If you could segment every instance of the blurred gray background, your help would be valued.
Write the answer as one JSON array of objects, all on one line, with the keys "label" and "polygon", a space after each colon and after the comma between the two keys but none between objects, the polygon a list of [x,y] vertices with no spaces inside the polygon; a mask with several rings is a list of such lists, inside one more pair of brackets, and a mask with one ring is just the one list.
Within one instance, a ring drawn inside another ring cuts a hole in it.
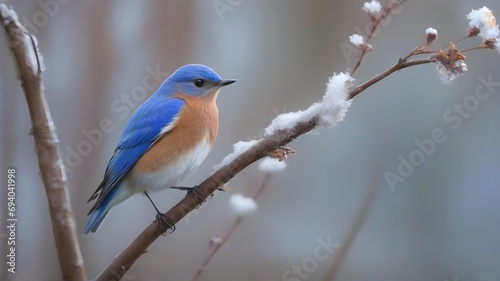
[{"label": "blurred gray background", "polygon": [[[490,96],[482,101],[473,96],[482,78],[500,82],[500,54],[492,49],[466,53],[469,71],[451,84],[442,84],[433,65],[423,65],[398,72],[370,88],[355,99],[344,121],[334,128],[301,137],[289,145],[297,152],[287,162],[287,170],[273,177],[258,202],[259,210],[245,219],[227,244],[208,266],[201,280],[321,280],[332,262],[335,251],[324,261],[311,261],[320,240],[341,243],[370,185],[382,185],[376,201],[337,278],[342,281],[409,280],[500,280],[500,85],[480,90]],[[348,46],[348,36],[365,28],[368,18],[361,8],[363,1],[227,1],[139,1],[70,1],[45,8],[36,1],[11,1],[21,20],[38,38],[47,69],[43,74],[47,98],[60,140],[60,150],[65,161],[72,204],[79,233],[87,221],[88,198],[99,184],[128,116],[137,105],[155,90],[142,82],[157,83],[151,73],[158,68],[164,77],[185,63],[202,63],[210,66],[224,78],[233,78],[239,81],[219,94],[220,130],[215,147],[200,169],[183,183],[188,186],[200,183],[232,148],[234,142],[261,137],[263,130],[277,114],[305,108],[322,97],[328,77],[353,66],[356,55],[343,52],[341,46]],[[17,168],[17,246],[17,273],[13,275],[5,272],[5,253],[1,257],[1,280],[61,280],[44,189],[40,179],[26,103],[6,39],[3,33],[0,37],[1,173],[4,187],[7,167]],[[209,238],[224,235],[236,218],[228,203],[231,194],[253,195],[264,177],[255,164],[236,176],[229,184],[231,191],[218,194],[196,213],[178,224],[175,234],[157,240],[125,276],[124,280],[191,280],[209,253]],[[432,47],[437,48],[463,36],[468,26],[467,13],[486,5],[500,17],[500,3],[496,0],[472,1],[421,1],[407,1],[397,14],[391,16],[372,42],[374,50],[367,55],[355,77],[360,84],[390,66],[424,40],[424,30],[431,25],[439,31],[439,37]],[[97,233],[79,237],[89,279],[94,278],[154,217],[154,211],[146,197],[136,196],[113,209]],[[435,128],[441,128],[447,137],[412,173],[391,190],[384,177],[385,172],[398,173],[398,165],[418,149],[415,140],[430,139]],[[167,210],[185,195],[181,192],[165,191],[152,196],[162,210]],[[111,119],[114,129],[92,144],[87,136],[99,128],[101,120]],[[448,111],[468,101],[467,119]],[[282,275],[294,266],[301,266],[306,275]],[[460,43],[462,49],[481,43],[478,37]],[[3,187],[1,215],[5,223],[6,191]],[[1,248],[6,251],[5,230],[2,226]],[[447,111],[454,122],[442,118]]]}]

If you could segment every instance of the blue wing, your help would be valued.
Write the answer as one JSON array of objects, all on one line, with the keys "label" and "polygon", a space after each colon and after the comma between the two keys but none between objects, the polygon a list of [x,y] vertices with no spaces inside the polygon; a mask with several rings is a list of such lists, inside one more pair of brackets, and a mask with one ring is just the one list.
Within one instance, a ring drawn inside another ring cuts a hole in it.
[{"label": "blue wing", "polygon": [[139,159],[160,136],[163,129],[171,124],[179,114],[184,104],[183,100],[176,98],[168,98],[162,97],[156,98],[152,97],[140,106],[132,115],[129,119],[125,127],[116,149],[106,169],[105,175],[103,180],[88,202],[94,200],[99,192],[99,197],[94,205],[89,212],[90,214],[99,207],[104,201],[109,202],[111,198],[105,200],[112,190],[116,189],[125,175]]}]

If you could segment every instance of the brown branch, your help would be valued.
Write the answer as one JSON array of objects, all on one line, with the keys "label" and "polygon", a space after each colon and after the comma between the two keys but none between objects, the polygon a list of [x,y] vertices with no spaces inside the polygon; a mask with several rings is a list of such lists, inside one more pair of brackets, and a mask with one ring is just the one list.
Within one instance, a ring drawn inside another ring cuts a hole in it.
[{"label": "brown branch", "polygon": [[195,281],[199,279],[205,269],[205,268],[215,255],[226,243],[230,238],[236,229],[241,223],[243,219],[243,216],[238,216],[235,220],[233,224],[229,230],[222,239],[213,249],[205,261],[202,265],[198,270],[195,276],[192,280]]},{"label": "brown branch", "polygon": [[324,278],[325,281],[329,281],[334,280],[338,273],[348,253],[364,223],[374,202],[379,190],[381,185],[375,181],[376,177],[374,177],[374,181],[371,187],[369,187],[362,204],[355,218],[350,227],[344,240],[341,244],[342,245],[338,248],[338,252],[335,256],[331,266],[327,272]]},{"label": "brown branch", "polygon": [[[216,190],[225,184],[237,174],[251,164],[264,157],[270,152],[289,143],[298,137],[314,129],[318,125],[319,116],[317,115],[312,117],[306,122],[299,123],[287,130],[279,130],[263,138],[248,150],[240,155],[228,164],[217,171],[211,176],[201,183],[198,188],[205,196],[201,197],[187,196],[165,214],[166,218],[171,226],[177,223],[190,212],[196,208]],[[130,268],[135,262],[161,234],[156,223],[153,222],[141,233],[120,253],[115,258],[99,275],[96,280],[98,281],[119,280]],[[404,61],[401,60],[389,69],[381,73],[349,92],[348,97],[352,99],[367,88],[398,70],[408,67],[433,62],[433,59],[422,59],[424,60]]]},{"label": "brown branch", "polygon": [[3,26],[10,41],[12,49],[18,65],[23,88],[26,98],[31,119],[32,128],[41,175],[47,196],[51,218],[54,237],[57,249],[63,280],[86,280],[84,265],[79,246],[76,233],[76,224],[72,211],[68,193],[65,183],[66,176],[58,150],[59,142],[44,94],[44,88],[41,77],[41,67],[40,58],[35,40],[18,21],[14,10],[0,3],[0,22]]},{"label": "brown branch", "polygon": [[360,49],[360,53],[356,62],[354,66],[350,72],[350,74],[352,77],[360,66],[363,59],[366,54],[369,50],[368,46],[371,39],[377,29],[382,21],[396,8],[400,6],[405,0],[395,0],[395,2],[389,3],[383,8],[379,17],[375,19],[376,18],[371,18],[371,25],[370,30],[366,36],[365,42],[366,46]]},{"label": "brown branch", "polygon": [[[32,130],[38,155],[42,178],[48,198],[53,230],[61,268],[64,280],[86,280],[84,266],[76,236],[75,223],[65,183],[65,174],[57,147],[58,140],[44,95],[44,90],[41,78],[41,65],[35,40],[17,20],[15,13],[4,4],[0,4],[0,22],[4,27],[11,43],[14,54],[18,63],[22,84],[26,97],[32,122]],[[171,225],[175,224],[206,200],[213,192],[226,183],[246,167],[265,156],[270,152],[289,143],[298,137],[310,131],[316,127],[320,118],[318,114],[285,130],[279,130],[265,137],[225,166],[221,168],[197,187],[204,197],[187,196],[165,214],[167,220]],[[156,239],[162,234],[154,221],[141,233],[102,271],[96,280],[119,280]],[[433,58],[409,61],[408,56],[399,60],[395,65],[349,92],[348,98],[352,99],[364,90],[398,70],[408,67],[437,61]],[[404,0],[395,0],[394,4],[385,8],[383,18]],[[366,52],[366,49],[360,56],[351,74],[357,70]],[[367,43],[371,38],[380,20],[374,26],[367,38]],[[362,224],[356,222],[354,226]]]},{"label": "brown branch", "polygon": [[402,69],[413,66],[430,63],[437,61],[433,58],[428,58],[430,59],[425,59],[409,61],[401,60],[390,68],[367,81],[354,89],[350,91],[348,97],[352,99],[359,94],[374,84],[390,75],[395,72]]},{"label": "brown branch", "polygon": [[[200,277],[208,264],[217,253],[227,242],[231,237],[236,229],[241,223],[243,219],[243,216],[238,216],[229,230],[220,241],[213,249],[207,258],[202,265],[198,270],[195,276],[192,280],[195,281]],[[271,173],[265,173],[264,178],[262,182],[257,191],[253,197],[254,201],[256,201],[260,195],[265,189],[271,177]]]},{"label": "brown branch", "polygon": [[[165,214],[168,222],[172,225],[177,223],[190,212],[202,203],[211,194],[221,186],[225,184],[237,174],[251,164],[255,162],[263,157],[267,156],[267,153],[290,142],[299,136],[311,131],[316,125],[319,118],[317,116],[312,118],[307,122],[298,124],[294,127],[288,130],[277,131],[273,134],[262,139],[227,165],[221,168],[199,185],[197,189],[206,195],[202,198],[195,196],[188,195],[166,213]],[[115,258],[99,275],[96,280],[98,281],[119,280],[130,268],[135,262],[161,234],[155,222],[153,222],[141,233],[120,253]]]}]

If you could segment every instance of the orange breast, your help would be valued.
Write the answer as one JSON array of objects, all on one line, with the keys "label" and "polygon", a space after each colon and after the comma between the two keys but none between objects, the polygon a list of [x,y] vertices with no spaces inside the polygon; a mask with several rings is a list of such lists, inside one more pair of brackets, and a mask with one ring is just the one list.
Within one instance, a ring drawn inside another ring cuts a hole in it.
[{"label": "orange breast", "polygon": [[133,173],[137,175],[139,174],[155,172],[175,163],[184,155],[192,151],[204,138],[208,138],[208,141],[212,147],[217,136],[218,126],[218,111],[214,97],[197,98],[181,94],[176,97],[183,99],[186,103],[183,107],[176,122],[175,127],[158,139],[151,147],[138,161],[133,168]]}]

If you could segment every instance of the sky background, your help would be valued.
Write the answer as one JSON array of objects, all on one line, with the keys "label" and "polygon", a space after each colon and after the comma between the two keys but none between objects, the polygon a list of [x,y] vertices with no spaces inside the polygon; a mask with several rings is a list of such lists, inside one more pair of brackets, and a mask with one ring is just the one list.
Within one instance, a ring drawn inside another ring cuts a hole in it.
[{"label": "sky background", "polygon": [[[481,50],[466,53],[469,71],[451,84],[442,84],[434,65],[423,65],[400,71],[383,80],[356,97],[344,120],[336,127],[300,137],[289,146],[297,152],[287,160],[287,170],[273,176],[258,201],[259,209],[245,219],[228,242],[207,267],[201,280],[284,280],[294,277],[298,280],[321,280],[332,262],[336,249],[323,261],[310,261],[321,241],[342,242],[369,188],[374,185],[380,188],[372,208],[336,279],[342,281],[431,280],[499,280],[500,271],[500,85],[482,87],[484,80],[500,81],[500,54],[492,50]],[[127,119],[138,104],[154,92],[157,84],[183,64],[200,63],[210,66],[224,78],[239,80],[235,84],[223,89],[218,99],[220,126],[218,139],[211,153],[197,172],[182,183],[187,186],[198,184],[213,172],[212,167],[231,151],[233,142],[261,138],[264,129],[277,114],[303,109],[322,98],[328,77],[353,66],[357,54],[350,53],[348,36],[366,29],[368,18],[362,9],[363,1],[232,1],[226,0],[204,1],[62,1],[10,1],[22,22],[38,39],[47,70],[43,73],[46,96],[60,141],[60,151],[66,165],[67,181],[78,231],[82,232],[90,205],[87,200],[99,184]],[[1,280],[61,280],[44,189],[40,179],[27,107],[5,34],[0,36],[0,129],[1,177],[4,184],[8,168],[15,168],[17,176],[17,274],[7,274],[4,254],[0,258]],[[174,234],[158,239],[127,273],[123,280],[191,280],[209,253],[209,238],[225,235],[236,217],[229,205],[230,195],[238,193],[251,197],[265,176],[254,163],[229,182],[230,192],[219,193],[195,213],[179,223]],[[391,15],[371,42],[374,49],[367,55],[355,77],[357,83],[362,83],[389,67],[423,41],[425,29],[431,26],[438,30],[439,37],[432,47],[438,48],[462,37],[468,27],[467,13],[486,5],[500,17],[500,3],[496,0],[474,1],[406,1],[396,14]],[[93,278],[154,219],[155,211],[144,196],[135,196],[112,210],[95,235],[78,235],[88,277]],[[398,165],[423,152],[416,143],[429,142],[435,130],[442,131],[447,140],[435,144],[434,150],[391,188],[384,175],[391,173],[399,175]],[[168,210],[184,196],[182,192],[164,191],[151,195],[161,210]],[[0,216],[5,223],[7,190],[2,188]],[[461,42],[458,48],[469,48],[481,43],[478,37]],[[284,273],[300,265],[308,277]],[[102,132],[100,125],[109,119],[114,130]],[[464,103],[468,109],[462,117],[453,110]],[[0,247],[5,253],[5,230],[0,230]],[[100,141],[88,139],[97,129],[103,134]],[[485,97],[481,100],[474,94],[478,87]],[[225,4],[229,10],[217,10],[216,6]]]}]

